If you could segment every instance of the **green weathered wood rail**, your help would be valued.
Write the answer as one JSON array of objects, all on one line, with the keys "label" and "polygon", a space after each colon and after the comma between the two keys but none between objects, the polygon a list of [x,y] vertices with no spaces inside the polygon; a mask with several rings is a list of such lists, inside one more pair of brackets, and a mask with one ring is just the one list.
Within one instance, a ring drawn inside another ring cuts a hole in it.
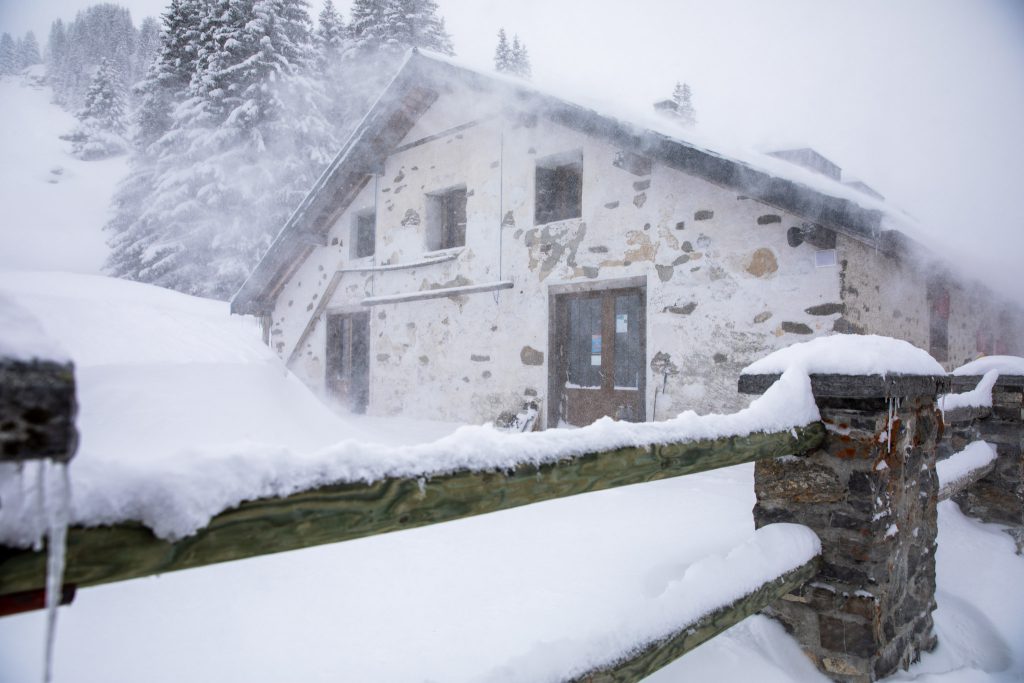
[{"label": "green weathered wood rail", "polygon": [[815,576],[822,558],[818,555],[807,562],[762,585],[752,592],[731,603],[722,606],[691,623],[683,625],[672,633],[647,644],[628,656],[610,665],[592,670],[571,679],[572,683],[632,683],[643,679],[748,617],[760,611],[776,600],[798,588]]},{"label": "green weathered wood rail", "polygon": [[[464,470],[428,479],[385,479],[372,484],[349,483],[326,486],[280,498],[249,501],[214,517],[207,527],[175,543],[159,539],[140,524],[68,529],[66,584],[85,587],[423,526],[573,495],[690,474],[783,455],[808,453],[823,442],[827,433],[822,423],[815,423],[786,432],[626,448],[589,454],[541,466],[523,465],[506,472],[477,472]],[[0,548],[0,595],[41,589],[45,582],[45,555],[27,550]]]}]

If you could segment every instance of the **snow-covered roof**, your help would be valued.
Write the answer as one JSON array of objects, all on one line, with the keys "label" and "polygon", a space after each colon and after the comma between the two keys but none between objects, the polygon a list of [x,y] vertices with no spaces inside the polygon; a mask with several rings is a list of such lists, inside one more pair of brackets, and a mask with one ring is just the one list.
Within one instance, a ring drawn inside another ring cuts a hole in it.
[{"label": "snow-covered roof", "polygon": [[717,141],[707,145],[695,134],[679,137],[685,131],[655,112],[616,112],[614,105],[587,105],[571,102],[510,77],[478,71],[451,58],[411,50],[397,72],[335,158],[282,229],[268,251],[232,301],[232,312],[244,314],[266,313],[271,309],[273,297],[290,273],[327,234],[330,216],[349,203],[366,181],[367,174],[385,158],[449,84],[457,82],[472,89],[502,98],[517,109],[532,112],[626,150],[652,158],[666,165],[726,187],[820,225],[889,250],[905,244],[903,236],[890,228],[911,220],[881,201],[842,183],[786,161],[746,150],[736,149]]}]

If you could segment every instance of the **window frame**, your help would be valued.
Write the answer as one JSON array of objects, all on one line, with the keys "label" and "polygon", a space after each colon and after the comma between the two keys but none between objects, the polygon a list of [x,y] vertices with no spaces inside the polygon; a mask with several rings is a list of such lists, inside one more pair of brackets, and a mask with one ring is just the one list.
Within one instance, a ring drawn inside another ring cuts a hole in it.
[{"label": "window frame", "polygon": [[[354,260],[375,256],[376,236],[376,212],[372,209],[365,209],[354,214],[351,227],[350,258]],[[369,251],[367,252],[362,249],[366,244],[364,229],[369,218]]]},{"label": "window frame", "polygon": [[538,159],[535,166],[534,181],[534,223],[537,225],[582,218],[583,194],[583,149],[575,149]]},{"label": "window frame", "polygon": [[468,192],[465,184],[459,184],[426,194],[427,210],[426,250],[430,252],[459,248],[466,246],[468,220]]}]

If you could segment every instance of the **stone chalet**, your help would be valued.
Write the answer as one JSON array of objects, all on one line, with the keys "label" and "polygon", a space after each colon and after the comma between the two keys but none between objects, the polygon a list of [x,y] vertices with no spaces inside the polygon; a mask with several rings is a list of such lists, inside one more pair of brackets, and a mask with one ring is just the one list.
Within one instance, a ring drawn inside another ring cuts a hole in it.
[{"label": "stone chalet", "polygon": [[605,415],[631,420],[660,420],[690,408],[699,412],[736,410],[745,400],[735,391],[741,367],[777,348],[832,332],[881,334],[909,340],[952,368],[982,353],[1022,353],[1020,310],[977,285],[957,279],[921,246],[890,227],[896,214],[868,187],[840,183],[840,169],[812,150],[788,150],[755,162],[732,159],[687,142],[672,122],[637,125],[543,93],[522,82],[469,70],[450,61],[413,51],[279,235],[232,303],[233,313],[261,316],[266,340],[311,387],[355,410],[481,423],[537,403],[541,425],[584,424]]}]

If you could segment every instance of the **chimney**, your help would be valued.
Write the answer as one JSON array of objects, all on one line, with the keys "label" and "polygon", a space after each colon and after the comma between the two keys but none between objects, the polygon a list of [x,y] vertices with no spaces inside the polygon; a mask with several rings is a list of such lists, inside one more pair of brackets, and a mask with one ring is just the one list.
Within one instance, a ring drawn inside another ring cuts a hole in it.
[{"label": "chimney", "polygon": [[796,148],[798,149],[782,150],[768,153],[769,156],[776,157],[818,173],[837,181],[841,181],[841,168],[811,148]]}]

